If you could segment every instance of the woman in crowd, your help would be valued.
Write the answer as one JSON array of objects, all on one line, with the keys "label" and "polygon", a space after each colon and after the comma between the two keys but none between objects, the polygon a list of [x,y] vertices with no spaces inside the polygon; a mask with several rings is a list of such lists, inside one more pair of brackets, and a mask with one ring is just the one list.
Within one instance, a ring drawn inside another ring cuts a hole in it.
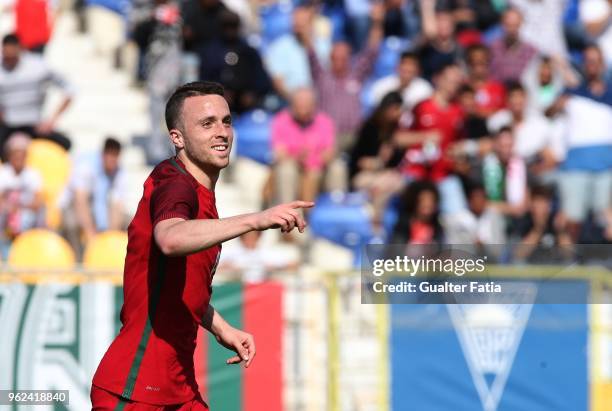
[{"label": "woman in crowd", "polygon": [[401,159],[401,153],[396,152],[391,140],[393,134],[397,128],[402,111],[402,98],[399,92],[391,92],[385,96],[374,112],[363,124],[358,134],[357,140],[350,154],[349,166],[350,184],[354,189],[366,191],[371,198],[374,208],[374,223],[379,225],[383,208],[391,195],[399,191],[403,185],[403,180],[396,167]]}]

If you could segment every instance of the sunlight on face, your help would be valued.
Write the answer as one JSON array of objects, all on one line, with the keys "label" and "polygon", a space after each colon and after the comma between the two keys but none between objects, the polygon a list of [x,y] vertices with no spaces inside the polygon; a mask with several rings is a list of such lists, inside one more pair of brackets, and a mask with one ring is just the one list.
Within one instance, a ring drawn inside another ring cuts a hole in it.
[{"label": "sunlight on face", "polygon": [[182,111],[183,139],[185,153],[188,158],[204,170],[208,169],[219,170],[228,166],[233,139],[233,132],[231,114],[227,103],[223,96],[216,95],[188,97],[184,102]]}]

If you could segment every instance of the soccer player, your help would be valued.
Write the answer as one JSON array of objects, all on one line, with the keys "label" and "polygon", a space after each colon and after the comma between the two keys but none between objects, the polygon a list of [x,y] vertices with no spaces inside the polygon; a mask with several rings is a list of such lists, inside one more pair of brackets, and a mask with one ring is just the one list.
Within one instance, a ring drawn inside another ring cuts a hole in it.
[{"label": "soccer player", "polygon": [[179,87],[167,102],[165,115],[170,137],[177,155],[157,165],[145,182],[143,196],[128,230],[128,243],[124,274],[124,302],[121,312],[122,328],[102,359],[93,379],[91,397],[94,411],[121,410],[209,410],[199,394],[195,378],[193,357],[198,326],[202,326],[214,335],[219,343],[237,353],[226,363],[251,365],[256,352],[253,336],[228,324],[210,304],[212,289],[211,284],[223,242],[250,231],[278,228],[287,233],[296,228],[303,233],[306,224],[298,209],[312,207],[314,203],[299,201],[279,205],[261,212],[220,219],[217,214],[214,190],[220,171],[228,165],[233,138],[231,117],[222,86],[208,82],[194,82]]}]

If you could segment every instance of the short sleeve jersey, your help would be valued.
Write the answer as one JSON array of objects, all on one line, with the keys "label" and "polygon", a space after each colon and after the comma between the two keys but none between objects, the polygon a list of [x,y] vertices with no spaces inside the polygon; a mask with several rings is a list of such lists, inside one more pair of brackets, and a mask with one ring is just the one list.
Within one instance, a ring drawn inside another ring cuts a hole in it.
[{"label": "short sleeve jersey", "polygon": [[193,219],[218,219],[214,193],[200,184],[186,170],[181,162],[173,158],[160,163],[152,172],[144,184],[144,192],[136,213],[128,229],[128,242],[124,273],[124,301],[120,316],[122,324],[121,330],[105,354],[94,376],[93,384],[128,399],[140,402],[163,405],[187,402],[196,397],[198,388],[195,378],[193,358],[196,342],[197,330],[208,307],[212,291],[212,280],[221,250],[220,244],[187,256],[170,257],[163,254],[154,241],[153,230],[157,223],[170,218]]}]

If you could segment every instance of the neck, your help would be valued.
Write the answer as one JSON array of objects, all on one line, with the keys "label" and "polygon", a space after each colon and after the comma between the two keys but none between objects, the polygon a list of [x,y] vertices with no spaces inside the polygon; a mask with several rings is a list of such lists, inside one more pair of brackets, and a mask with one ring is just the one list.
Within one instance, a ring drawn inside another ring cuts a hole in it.
[{"label": "neck", "polygon": [[190,159],[185,152],[185,150],[181,150],[176,156],[184,165],[186,169],[198,182],[209,190],[214,191],[217,181],[219,177],[220,170],[198,164]]},{"label": "neck", "polygon": [[438,90],[434,93],[433,97],[437,104],[444,107],[448,105],[449,103],[449,99],[447,95],[443,91],[439,90]]}]

